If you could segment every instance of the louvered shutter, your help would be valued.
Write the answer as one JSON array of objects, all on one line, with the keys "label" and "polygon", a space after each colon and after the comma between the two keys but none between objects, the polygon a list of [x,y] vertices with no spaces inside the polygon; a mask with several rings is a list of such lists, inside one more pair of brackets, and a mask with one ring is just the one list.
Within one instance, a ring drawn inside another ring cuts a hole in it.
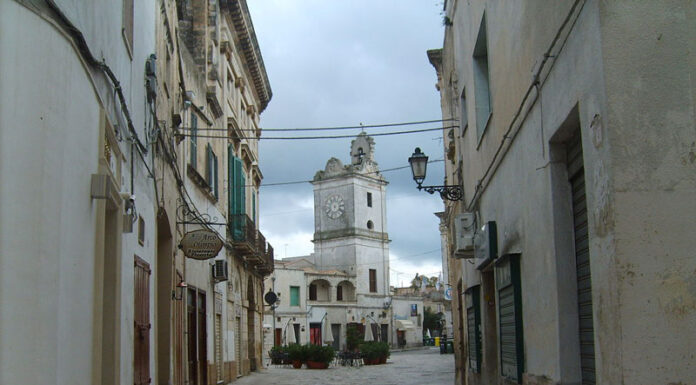
[{"label": "louvered shutter", "polygon": [[467,325],[469,370],[470,370],[476,373],[481,373],[482,347],[481,320],[480,295],[480,286],[476,285],[467,289],[465,294],[467,311]]},{"label": "louvered shutter", "polygon": [[197,165],[197,117],[194,113],[191,116],[190,145],[190,164],[192,168],[196,169]]},{"label": "louvered shutter", "polygon": [[496,285],[498,292],[498,319],[499,329],[501,376],[521,384],[523,368],[523,346],[522,311],[521,304],[519,254],[509,254],[502,257],[496,264]]},{"label": "louvered shutter", "polygon": [[212,152],[213,168],[213,173],[212,177],[213,183],[213,194],[217,200],[218,196],[218,160],[217,156],[213,153]]},{"label": "louvered shutter", "polygon": [[231,222],[233,221],[234,208],[235,202],[234,196],[235,186],[234,180],[235,176],[234,169],[234,160],[235,158],[232,145],[228,143],[228,163],[227,167],[228,177],[228,221]]}]

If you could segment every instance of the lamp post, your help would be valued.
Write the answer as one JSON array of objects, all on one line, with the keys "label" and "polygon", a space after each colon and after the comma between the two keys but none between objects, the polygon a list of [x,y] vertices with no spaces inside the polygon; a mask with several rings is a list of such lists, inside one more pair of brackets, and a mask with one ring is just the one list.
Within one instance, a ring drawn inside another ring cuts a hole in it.
[{"label": "lamp post", "polygon": [[417,147],[412,155],[408,160],[410,164],[414,180],[417,184],[418,190],[424,190],[429,193],[439,192],[442,199],[453,201],[459,201],[463,199],[463,190],[461,186],[457,185],[422,186],[423,181],[425,180],[428,160],[428,156],[423,153],[419,147]]}]

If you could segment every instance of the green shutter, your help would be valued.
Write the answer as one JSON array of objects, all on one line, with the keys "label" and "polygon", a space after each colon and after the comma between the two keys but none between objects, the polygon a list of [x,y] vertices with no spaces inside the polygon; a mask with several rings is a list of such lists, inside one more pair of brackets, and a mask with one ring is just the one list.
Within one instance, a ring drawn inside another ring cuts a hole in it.
[{"label": "green shutter", "polygon": [[228,143],[228,187],[228,221],[232,222],[234,210],[234,154],[232,145]]},{"label": "green shutter", "polygon": [[290,306],[300,306],[299,299],[299,287],[295,286],[291,286],[290,289]]},{"label": "green shutter", "polygon": [[523,368],[523,339],[521,295],[519,254],[504,255],[496,264],[496,284],[498,292],[498,321],[499,327],[501,376],[521,384]]},{"label": "green shutter", "polygon": [[[246,214],[246,204],[245,206],[246,198],[246,176],[242,169],[241,173],[240,184],[241,197],[240,200],[240,214]],[[240,163],[241,165],[241,160]]]},{"label": "green shutter", "polygon": [[256,194],[252,189],[252,221],[256,222]]},{"label": "green shutter", "polygon": [[241,159],[235,157],[234,160],[234,198],[235,202],[234,207],[234,214],[245,214],[244,205],[244,181],[243,168]]},{"label": "green shutter", "polygon": [[212,156],[213,158],[212,150],[210,144],[206,144],[206,154],[205,171],[205,175],[206,181],[211,189],[212,192],[213,182],[213,161]]},{"label": "green shutter", "polygon": [[213,194],[217,200],[218,196],[218,159],[214,152],[212,157],[213,159],[213,181],[214,185],[213,190]]},{"label": "green shutter", "polygon": [[467,304],[467,325],[469,365],[469,369],[475,373],[481,373],[482,351],[481,315],[480,298],[480,286],[476,285],[466,290]]},{"label": "green shutter", "polygon": [[190,145],[190,164],[195,170],[197,166],[197,117],[194,113],[191,116]]}]

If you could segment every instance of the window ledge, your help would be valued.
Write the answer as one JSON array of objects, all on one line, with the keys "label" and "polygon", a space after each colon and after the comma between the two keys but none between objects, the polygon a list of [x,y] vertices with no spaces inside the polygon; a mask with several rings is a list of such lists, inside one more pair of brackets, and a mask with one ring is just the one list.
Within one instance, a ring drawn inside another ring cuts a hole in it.
[{"label": "window ledge", "polygon": [[203,193],[206,197],[214,203],[218,203],[218,199],[211,193],[211,188],[203,176],[189,163],[187,166],[187,174],[191,179],[194,183]]}]

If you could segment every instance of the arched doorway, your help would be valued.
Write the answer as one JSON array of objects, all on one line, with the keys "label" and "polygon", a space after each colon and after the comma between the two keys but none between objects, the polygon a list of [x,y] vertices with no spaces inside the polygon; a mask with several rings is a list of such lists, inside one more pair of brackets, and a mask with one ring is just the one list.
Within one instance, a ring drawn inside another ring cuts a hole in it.
[{"label": "arched doorway", "polygon": [[253,283],[253,277],[249,275],[247,287],[247,300],[248,300],[247,317],[248,350],[249,365],[250,371],[257,371],[255,352],[255,309],[256,307]]}]

